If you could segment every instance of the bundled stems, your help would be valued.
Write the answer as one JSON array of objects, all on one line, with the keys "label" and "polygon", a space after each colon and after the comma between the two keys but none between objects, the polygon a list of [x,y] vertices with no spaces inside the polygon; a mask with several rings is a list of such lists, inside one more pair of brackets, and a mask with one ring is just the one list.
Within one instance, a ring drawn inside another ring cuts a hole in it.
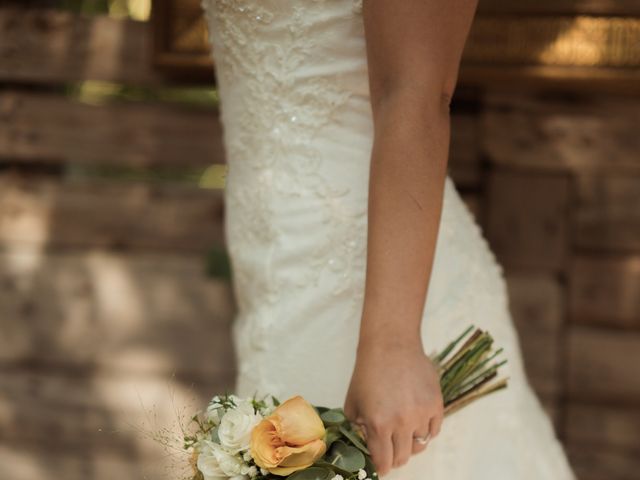
[{"label": "bundled stems", "polygon": [[[489,333],[471,326],[441,352],[434,356],[434,360],[440,371],[440,380],[446,414],[450,414],[473,401],[506,387],[508,379],[497,379],[498,370],[508,361],[504,360],[498,361],[497,357],[503,353],[503,349],[493,350],[493,338]],[[466,339],[461,347],[457,348],[460,343]]]}]

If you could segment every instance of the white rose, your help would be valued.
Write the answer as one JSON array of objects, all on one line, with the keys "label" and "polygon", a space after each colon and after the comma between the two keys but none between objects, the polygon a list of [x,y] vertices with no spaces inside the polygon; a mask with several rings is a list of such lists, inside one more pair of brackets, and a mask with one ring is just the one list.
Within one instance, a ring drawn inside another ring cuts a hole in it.
[{"label": "white rose", "polygon": [[216,453],[217,445],[209,441],[205,441],[200,444],[200,450],[197,461],[197,468],[203,475],[205,480],[211,480],[226,479],[227,476],[220,466]]},{"label": "white rose", "polygon": [[198,468],[204,475],[206,480],[216,480],[220,478],[235,477],[243,477],[248,467],[242,460],[239,455],[235,455],[225,450],[221,445],[211,441],[204,441],[201,445],[200,452],[198,459]]},{"label": "white rose", "polygon": [[364,480],[367,478],[367,474],[365,470],[364,469],[360,469],[358,472],[357,476],[359,480]]},{"label": "white rose", "polygon": [[227,411],[220,421],[217,434],[221,444],[231,452],[235,453],[249,448],[251,432],[255,425],[261,421],[262,417],[259,413],[255,413],[251,402],[239,402],[237,408]]}]

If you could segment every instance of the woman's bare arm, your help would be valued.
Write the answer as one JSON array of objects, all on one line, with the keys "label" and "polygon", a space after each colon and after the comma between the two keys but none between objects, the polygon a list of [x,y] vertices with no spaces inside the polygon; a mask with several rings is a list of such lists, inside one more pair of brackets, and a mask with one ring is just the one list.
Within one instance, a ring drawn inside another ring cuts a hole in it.
[{"label": "woman's bare arm", "polygon": [[424,353],[420,334],[422,314],[431,274],[440,219],[449,148],[449,102],[456,84],[460,59],[476,6],[476,0],[364,0],[363,11],[366,39],[372,109],[375,129],[369,183],[368,240],[366,284],[357,360],[345,407],[347,414],[365,424],[374,461],[383,475],[391,466],[405,464],[411,453],[422,450],[412,442],[412,435],[437,434],[442,417],[442,400],[436,371]]}]

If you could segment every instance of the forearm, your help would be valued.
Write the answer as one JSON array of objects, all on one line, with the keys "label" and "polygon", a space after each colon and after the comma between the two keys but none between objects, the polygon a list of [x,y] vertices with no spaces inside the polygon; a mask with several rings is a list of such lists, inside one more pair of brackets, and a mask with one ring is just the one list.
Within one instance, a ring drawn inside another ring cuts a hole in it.
[{"label": "forearm", "polygon": [[440,220],[449,146],[449,122],[448,109],[442,105],[440,98],[424,98],[420,95],[400,91],[383,97],[374,108],[375,129],[369,183],[368,230],[367,263],[364,304],[360,332],[360,348],[392,342],[406,345],[419,342],[422,315],[432,269]]}]

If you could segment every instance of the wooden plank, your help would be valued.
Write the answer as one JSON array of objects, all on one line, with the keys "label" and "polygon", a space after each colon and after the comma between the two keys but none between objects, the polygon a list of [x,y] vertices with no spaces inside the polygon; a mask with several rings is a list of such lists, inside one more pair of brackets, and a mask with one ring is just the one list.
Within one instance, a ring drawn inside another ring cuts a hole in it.
[{"label": "wooden plank", "polygon": [[604,15],[640,15],[640,4],[635,0],[617,0],[614,2],[607,0],[521,0],[517,2],[506,2],[503,0],[482,0],[478,6],[478,11],[482,13],[506,13],[529,14],[569,14],[574,13]]},{"label": "wooden plank", "polygon": [[640,255],[632,256],[613,256],[599,257],[579,256],[573,259],[570,270],[569,303],[571,320],[577,324],[589,324],[630,328],[640,328]]},{"label": "wooden plank", "polygon": [[84,16],[53,9],[29,9],[3,6],[0,11],[0,80],[7,82],[49,83],[65,83],[92,80],[141,85],[156,85],[162,82],[162,77],[152,68],[152,39],[148,23],[102,16]]},{"label": "wooden plank", "polygon": [[0,365],[35,364],[59,365],[65,368],[94,368],[105,371],[161,375],[177,374],[207,376],[213,379],[226,375],[232,366],[231,323],[236,310],[229,282],[206,278],[205,259],[200,256],[138,254],[129,255],[93,250],[88,252],[48,255],[34,249],[17,251],[0,255],[0,317],[3,323],[0,339]]},{"label": "wooden plank", "polygon": [[484,220],[484,200],[478,193],[472,192],[462,192],[461,197],[464,203],[471,212],[476,221],[480,225],[482,225]]},{"label": "wooden plank", "polygon": [[640,333],[634,333],[584,327],[575,327],[570,330],[568,348],[568,368],[567,389],[569,398],[581,401],[599,401],[603,402],[636,405],[640,402],[640,377],[637,373],[637,367],[640,363]]},{"label": "wooden plank", "polygon": [[573,242],[576,247],[609,251],[633,251],[640,252],[640,188],[640,175],[579,175],[576,179],[576,201],[573,218]]},{"label": "wooden plank", "polygon": [[177,446],[181,424],[185,427],[191,414],[205,406],[208,399],[215,393],[226,391],[232,386],[231,379],[209,381],[203,380],[195,384],[180,377],[149,377],[123,374],[114,376],[96,372],[85,376],[62,371],[33,372],[17,370],[12,372],[1,371],[0,389],[3,393],[0,403],[0,478],[34,480],[105,478],[163,478],[170,472],[169,478],[187,478],[179,474],[187,463],[181,451],[173,449],[168,451],[151,437],[159,435],[173,439],[171,445]]},{"label": "wooden plank", "polygon": [[581,480],[637,480],[640,469],[640,456],[632,452],[617,451],[608,449],[596,448],[586,448],[582,446],[575,446],[569,445],[568,450],[569,458],[577,476]]},{"label": "wooden plank", "polygon": [[637,126],[640,122],[640,110],[635,101],[608,97],[604,99],[592,98],[580,100],[566,100],[514,94],[490,94],[485,97],[485,108],[481,118],[483,130],[483,150],[489,161],[496,164],[514,166],[536,170],[573,171],[583,173],[640,172],[640,137],[637,133]]},{"label": "wooden plank", "polygon": [[98,448],[102,451],[126,455],[134,451],[139,455],[156,455],[163,452],[161,446],[149,441],[151,436],[165,430],[178,434],[181,426],[186,428],[192,414],[206,406],[207,401],[214,394],[232,390],[233,384],[232,369],[225,377],[192,379],[175,376],[153,376],[137,375],[124,372],[114,375],[96,370],[78,373],[61,369],[47,369],[40,371],[25,369],[2,371],[0,387],[5,394],[0,402],[0,443],[25,443],[49,445],[55,439],[56,448],[70,452],[90,448]]},{"label": "wooden plank", "polygon": [[569,199],[569,179],[563,175],[532,173],[521,173],[505,170],[496,170],[489,176],[487,199],[487,236],[501,263],[510,268],[527,268],[547,271],[560,270],[565,266],[568,244],[566,218]]},{"label": "wooden plank", "polygon": [[199,189],[193,186],[171,185],[156,185],[137,183],[113,183],[94,181],[60,181],[39,177],[0,174],[0,251],[11,251],[22,248],[36,248],[49,250],[91,247],[117,248],[123,250],[163,251],[204,253],[214,245],[220,245],[224,242],[222,219],[224,207],[222,191]]},{"label": "wooden plank", "polygon": [[88,480],[138,479],[153,478],[188,478],[180,472],[176,472],[174,476],[171,469],[166,470],[171,461],[159,455],[155,458],[143,462],[137,458],[137,453],[134,449],[128,456],[118,455],[94,448],[88,447],[74,451],[57,451],[51,446],[56,444],[53,438],[48,444],[35,446],[11,443],[0,444],[0,478],[15,480]]},{"label": "wooden plank", "polygon": [[560,374],[562,340],[561,336],[564,317],[563,312],[563,304],[564,290],[558,278],[550,274],[519,273],[509,272],[506,277],[509,294],[510,308],[519,336],[527,373],[532,384],[537,393],[551,404],[557,399],[561,389]]},{"label": "wooden plank", "polygon": [[52,94],[3,91],[0,95],[0,160],[31,162],[118,165],[141,167],[160,166],[178,168],[193,168],[223,162],[224,156],[221,126],[216,109],[188,108],[173,104],[133,102],[107,104],[98,106],[85,104]]},{"label": "wooden plank", "polygon": [[481,168],[479,150],[479,141],[478,122],[477,115],[468,113],[454,113],[451,117],[451,141],[449,159],[449,168],[453,181],[459,186],[472,188],[479,187],[481,182]]},{"label": "wooden plank", "polygon": [[640,408],[627,408],[618,406],[614,407],[605,405],[593,405],[571,402],[566,409],[566,439],[572,445],[635,452],[640,456]]}]

